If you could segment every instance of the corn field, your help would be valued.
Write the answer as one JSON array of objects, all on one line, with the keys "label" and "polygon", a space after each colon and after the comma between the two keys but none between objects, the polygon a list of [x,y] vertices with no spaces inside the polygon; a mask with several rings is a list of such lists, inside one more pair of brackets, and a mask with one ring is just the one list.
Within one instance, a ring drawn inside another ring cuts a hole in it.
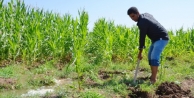
[{"label": "corn field", "polygon": [[[31,8],[23,3],[25,2],[15,1],[11,1],[4,5],[2,0],[0,2],[0,61],[8,60],[16,62],[14,61],[20,60],[23,62],[32,62],[42,60],[49,60],[50,58],[58,60],[63,60],[69,63],[75,62],[75,65],[77,65],[77,69],[80,69],[83,61],[96,64],[116,62],[130,62],[135,63],[135,59],[137,58],[138,48],[138,44],[139,32],[137,26],[131,27],[120,25],[114,24],[114,21],[108,21],[104,18],[99,19],[94,23],[94,27],[92,31],[88,31],[89,16],[86,11],[78,11],[79,15],[78,17],[74,18],[69,14],[61,16],[60,14],[42,10],[44,9]],[[194,49],[194,29],[189,29],[185,31],[181,28],[174,32],[169,30],[170,40],[163,54],[164,57],[169,56],[179,56],[186,53],[193,53]],[[150,42],[147,38],[146,43],[147,48],[145,50],[144,54],[146,55]]]}]

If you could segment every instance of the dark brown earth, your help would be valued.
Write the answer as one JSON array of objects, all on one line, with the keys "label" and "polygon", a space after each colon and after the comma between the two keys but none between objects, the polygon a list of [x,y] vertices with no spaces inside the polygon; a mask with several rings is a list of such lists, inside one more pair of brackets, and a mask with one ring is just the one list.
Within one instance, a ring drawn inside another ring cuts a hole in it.
[{"label": "dark brown earth", "polygon": [[128,95],[129,97],[130,98],[153,98],[151,94],[145,91],[143,91],[137,88],[129,87],[128,91],[129,90],[132,92]]},{"label": "dark brown earth", "polygon": [[64,98],[61,96],[55,95],[51,95],[49,96],[44,96],[40,98]]},{"label": "dark brown earth", "polygon": [[149,93],[149,92],[139,90],[141,89],[130,87],[129,90],[131,90],[132,93],[129,94],[129,98],[194,98],[191,94],[191,89],[190,91],[187,87],[187,89],[183,89],[178,85],[173,82],[165,82],[161,84],[161,86],[160,84],[156,90],[154,95]]},{"label": "dark brown earth", "polygon": [[169,82],[171,83],[167,82],[165,82],[160,85],[158,87],[156,91],[156,95],[159,95],[159,98],[167,98],[165,97],[172,98],[180,98],[187,97],[191,98],[191,94],[190,96],[191,92],[191,90],[186,90],[182,89],[179,85],[174,83],[175,82]]},{"label": "dark brown earth", "polygon": [[110,78],[111,74],[125,74],[125,73],[118,71],[106,71],[100,70],[98,73],[98,74],[101,79],[106,79]]}]

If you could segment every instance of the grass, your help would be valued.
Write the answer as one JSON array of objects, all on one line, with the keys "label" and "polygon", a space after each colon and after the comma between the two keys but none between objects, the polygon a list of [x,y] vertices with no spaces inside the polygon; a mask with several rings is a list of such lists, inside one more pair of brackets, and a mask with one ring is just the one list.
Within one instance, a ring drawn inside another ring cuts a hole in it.
[{"label": "grass", "polygon": [[[44,96],[50,96],[55,95],[60,96],[63,98],[75,97],[86,98],[108,98],[117,97],[121,98],[127,96],[131,91],[126,89],[130,86],[126,84],[132,84],[133,80],[133,75],[134,75],[132,71],[135,70],[135,66],[131,67],[130,63],[126,64],[122,64],[114,63],[110,66],[102,65],[97,65],[99,66],[94,65],[86,64],[82,78],[82,86],[80,91],[77,81],[78,81],[77,76],[74,69],[75,66],[68,66],[64,66],[62,70],[58,70],[56,66],[54,65],[56,62],[51,61],[44,64],[41,64],[33,68],[29,69],[27,65],[18,64],[14,65],[10,65],[6,67],[0,69],[1,78],[10,78],[18,80],[15,85],[20,85],[20,87],[13,89],[1,89],[0,97],[5,97],[19,96],[23,93],[30,89],[40,88],[43,86],[52,86],[55,84],[54,79],[70,79],[71,83],[66,82],[68,81],[63,81],[64,83],[55,87],[55,92]],[[161,72],[161,65],[160,68],[158,78],[162,73],[162,78],[158,80],[158,82],[154,85],[149,85],[149,81],[145,81],[135,86],[137,86],[143,90],[154,94],[154,91],[161,83],[166,81],[180,83],[188,78],[193,79],[194,75],[193,69],[194,63],[192,55],[184,55],[180,57],[176,57],[172,60],[165,60],[163,67],[164,67],[163,72]],[[142,77],[149,76],[150,74],[149,66],[146,63],[145,58],[140,65],[140,69],[144,69],[146,71],[141,71],[138,73],[138,77]],[[106,78],[102,78],[101,74],[102,75],[106,76]],[[185,58],[190,58],[190,60]]]}]

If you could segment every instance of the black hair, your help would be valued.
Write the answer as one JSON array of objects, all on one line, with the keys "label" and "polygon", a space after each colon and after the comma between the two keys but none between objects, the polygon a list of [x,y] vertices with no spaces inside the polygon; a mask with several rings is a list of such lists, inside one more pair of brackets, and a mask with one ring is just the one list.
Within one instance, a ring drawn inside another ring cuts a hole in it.
[{"label": "black hair", "polygon": [[130,7],[127,12],[128,16],[129,15],[133,13],[135,14],[139,13],[138,9],[135,7]]}]

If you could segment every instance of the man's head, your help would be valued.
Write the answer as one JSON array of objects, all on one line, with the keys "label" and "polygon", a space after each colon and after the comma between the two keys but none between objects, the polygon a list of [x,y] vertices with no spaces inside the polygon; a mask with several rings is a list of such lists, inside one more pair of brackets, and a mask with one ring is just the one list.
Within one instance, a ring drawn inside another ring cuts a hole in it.
[{"label": "man's head", "polygon": [[139,12],[137,8],[135,7],[130,7],[127,12],[127,13],[130,17],[130,18],[136,22],[138,21],[139,16]]}]

